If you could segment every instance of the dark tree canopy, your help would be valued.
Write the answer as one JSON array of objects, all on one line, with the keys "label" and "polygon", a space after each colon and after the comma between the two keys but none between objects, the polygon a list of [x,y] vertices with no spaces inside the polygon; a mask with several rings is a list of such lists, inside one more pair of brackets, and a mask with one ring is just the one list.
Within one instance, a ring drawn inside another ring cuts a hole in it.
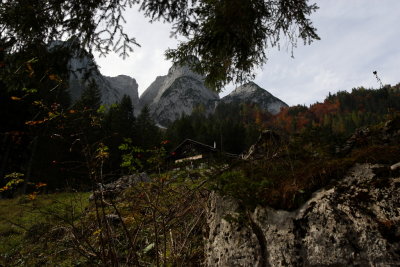
[{"label": "dark tree canopy", "polygon": [[219,90],[229,82],[241,83],[254,77],[254,69],[267,61],[267,49],[279,45],[283,36],[292,47],[296,46],[298,37],[308,44],[319,38],[308,16],[318,8],[315,4],[309,4],[307,0],[2,0],[0,8],[0,40],[12,44],[13,50],[19,50],[36,43],[47,43],[74,35],[86,48],[93,49],[105,54],[112,50],[124,57],[133,51],[133,46],[139,46],[135,39],[130,37],[124,32],[123,25],[124,21],[123,14],[126,8],[138,5],[141,11],[153,21],[160,20],[173,24],[173,35],[186,38],[177,48],[168,50],[165,55],[176,63],[193,55],[201,59],[193,68],[206,75],[206,82],[212,88]]}]

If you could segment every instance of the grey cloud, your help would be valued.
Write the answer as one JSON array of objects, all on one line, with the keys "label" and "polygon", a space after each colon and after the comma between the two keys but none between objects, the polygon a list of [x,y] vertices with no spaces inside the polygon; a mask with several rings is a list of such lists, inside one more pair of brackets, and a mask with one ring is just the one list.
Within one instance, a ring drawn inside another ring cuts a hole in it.
[{"label": "grey cloud", "polygon": [[[294,60],[290,56],[290,52],[273,50],[269,52],[269,60],[266,65],[259,69],[255,82],[279,98],[291,105],[298,104],[310,104],[317,101],[322,101],[329,92],[335,92],[339,90],[350,90],[354,87],[362,86],[375,88],[379,86],[371,72],[377,70],[384,83],[397,84],[400,80],[400,55],[399,48],[400,36],[398,28],[400,24],[400,0],[356,0],[348,1],[326,0],[320,0],[316,2],[321,8],[311,17],[322,39],[313,43],[309,46],[303,46],[299,40],[299,47],[294,50]],[[102,73],[108,75],[124,74],[132,76],[138,81],[140,93],[158,76],[166,74],[172,63],[165,61],[163,53],[168,47],[176,47],[178,40],[169,38],[171,25],[159,23],[149,24],[147,19],[136,12],[128,11],[128,30],[141,43],[142,47],[136,49],[134,54],[125,61],[113,54],[104,59],[98,60]],[[225,95],[234,89],[235,85],[228,85],[221,95]]]}]

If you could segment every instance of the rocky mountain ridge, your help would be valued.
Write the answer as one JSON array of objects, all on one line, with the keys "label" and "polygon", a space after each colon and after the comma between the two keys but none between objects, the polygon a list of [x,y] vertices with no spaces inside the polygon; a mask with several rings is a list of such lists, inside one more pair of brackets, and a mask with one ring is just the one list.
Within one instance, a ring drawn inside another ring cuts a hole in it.
[{"label": "rocky mountain ridge", "polygon": [[138,85],[135,79],[125,75],[120,75],[113,77],[103,76],[100,72],[91,55],[82,56],[75,56],[70,59],[68,63],[68,68],[70,72],[69,81],[69,88],[71,96],[73,102],[77,100],[91,79],[95,81],[100,90],[102,97],[102,103],[108,105],[119,102],[122,99],[123,95],[127,95],[131,98],[133,106],[138,106],[139,102],[138,93]]},{"label": "rocky mountain ridge", "polygon": [[80,48],[80,45],[75,42],[74,38],[72,38],[67,41],[55,41],[49,45],[49,49],[66,49],[68,55],[67,68],[69,72],[69,90],[72,102],[76,102],[80,97],[86,86],[93,80],[100,90],[102,103],[106,105],[110,105],[118,102],[122,99],[123,95],[127,95],[131,98],[133,106],[138,106],[139,102],[138,91],[138,85],[135,79],[126,75],[119,75],[115,77],[110,77],[102,75],[95,62],[92,54]]},{"label": "rocky mountain ridge", "polygon": [[[157,77],[153,83],[147,88],[139,98],[138,93],[138,85],[135,79],[126,75],[121,75],[114,77],[110,77],[102,75],[95,62],[92,55],[85,51],[71,51],[71,55],[67,65],[70,72],[69,79],[69,88],[72,101],[77,101],[90,80],[94,80],[100,90],[102,97],[102,103],[106,105],[110,105],[121,100],[123,95],[127,95],[131,98],[136,116],[146,106],[149,108],[150,114],[157,124],[163,126],[167,126],[183,115],[190,115],[195,108],[200,107],[204,112],[209,113],[213,112],[218,103],[253,103],[258,104],[261,108],[274,114],[278,113],[282,107],[288,107],[285,103],[272,95],[268,92],[252,82],[243,85],[236,88],[233,92],[221,99],[218,94],[205,86],[203,76],[192,70],[190,66],[193,61],[199,60],[194,57],[190,57],[184,62],[178,63],[174,63],[166,75]],[[68,47],[73,41],[58,42],[51,47],[59,46]]]},{"label": "rocky mountain ridge", "polygon": [[252,103],[257,104],[261,108],[273,114],[276,114],[280,112],[281,108],[288,107],[288,105],[265,90],[253,82],[250,82],[245,84],[238,87],[228,95],[222,98],[220,102],[229,103],[233,102],[240,103]]},{"label": "rocky mountain ridge", "polygon": [[218,94],[208,88],[204,84],[204,77],[192,70],[188,64],[183,64],[175,63],[170,69],[167,75],[163,76],[158,76],[154,82],[144,91],[139,100],[141,108],[148,106],[153,119],[161,125],[167,125],[181,117],[182,114],[189,115],[196,107],[201,106],[206,113],[211,113],[219,103],[253,103],[258,105],[263,109],[273,114],[279,113],[280,109],[288,105],[254,83],[250,82],[238,87],[228,95],[221,99],[219,98]]}]

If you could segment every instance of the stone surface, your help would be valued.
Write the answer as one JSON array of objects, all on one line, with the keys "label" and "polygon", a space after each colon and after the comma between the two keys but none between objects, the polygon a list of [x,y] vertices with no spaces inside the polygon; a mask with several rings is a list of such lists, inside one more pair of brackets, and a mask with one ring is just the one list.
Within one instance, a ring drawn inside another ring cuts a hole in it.
[{"label": "stone surface", "polygon": [[[149,107],[152,118],[160,125],[166,126],[175,120],[180,118],[182,114],[189,115],[192,113],[193,109],[199,106],[203,107],[206,113],[212,112],[219,98],[218,94],[208,88],[204,84],[204,77],[190,69],[189,62],[184,62],[182,63],[175,63],[170,69],[166,76],[159,76],[145,91],[140,97],[140,105],[142,109],[146,105]],[[188,60],[198,60],[195,58],[191,58]]]},{"label": "stone surface", "polygon": [[[94,60],[93,55],[83,50],[75,50],[70,52],[70,58],[67,66],[70,73],[69,78],[69,89],[72,102],[76,102],[80,97],[85,87],[89,84],[89,80],[93,79],[101,91],[102,97],[102,104],[110,105],[119,102],[122,98],[124,94],[128,95],[131,99],[134,107],[138,108],[139,101],[138,92],[138,85],[134,78],[124,75],[120,75],[116,77],[108,77],[101,74]],[[72,40],[64,42],[58,41],[50,45],[51,49],[58,46],[66,47],[71,46],[71,42],[75,42]]]},{"label": "stone surface", "polygon": [[246,103],[253,103],[259,105],[263,109],[273,114],[276,114],[280,112],[281,108],[288,107],[288,105],[282,101],[271,94],[270,93],[253,82],[249,82],[237,88],[228,95],[221,99],[222,102],[229,103],[233,102]]},{"label": "stone surface", "polygon": [[110,197],[114,198],[119,195],[126,189],[133,186],[134,185],[141,182],[149,182],[150,178],[145,172],[137,174],[123,176],[117,180],[110,183],[104,184],[98,184],[98,188],[89,198],[89,200],[94,200],[94,195],[98,196],[102,195],[106,198]]},{"label": "stone surface", "polygon": [[[125,95],[129,96],[131,98],[133,106],[137,108],[138,110],[139,106],[138,85],[135,79],[129,76],[125,75],[119,75],[115,77],[102,76],[108,81],[108,82],[111,88],[112,88],[118,92],[117,96],[114,100],[112,99],[110,100],[116,102],[122,99],[122,96]],[[139,113],[136,111],[140,111],[135,109],[135,113]]]},{"label": "stone surface", "polygon": [[206,266],[400,266],[400,175],[390,171],[390,166],[361,164],[353,167],[345,177],[334,184],[317,192],[299,209],[291,212],[262,207],[257,207],[254,211],[244,215],[248,220],[240,220],[237,203],[232,200],[220,197],[214,193],[208,207],[208,235],[206,239]]}]

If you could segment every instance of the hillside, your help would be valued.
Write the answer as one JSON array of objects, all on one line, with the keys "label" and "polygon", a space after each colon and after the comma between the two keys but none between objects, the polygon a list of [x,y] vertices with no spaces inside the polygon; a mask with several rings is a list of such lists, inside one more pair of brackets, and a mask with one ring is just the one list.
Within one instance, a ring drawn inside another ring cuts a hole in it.
[{"label": "hillside", "polygon": [[[177,119],[163,132],[156,126],[147,107],[135,118],[130,98],[126,97],[108,109],[103,109],[97,87],[89,87],[82,98],[72,107],[44,99],[39,103],[38,95],[34,93],[28,97],[4,94],[8,105],[1,107],[8,114],[15,109],[13,116],[3,117],[4,125],[1,166],[5,178],[0,186],[3,199],[20,195],[18,199],[0,201],[13,206],[22,213],[1,212],[2,253],[1,265],[39,265],[45,262],[55,262],[67,265],[183,265],[187,264],[224,266],[237,264],[263,266],[275,262],[277,266],[317,263],[350,265],[354,263],[368,265],[398,263],[397,205],[400,145],[400,101],[399,85],[378,89],[360,88],[330,95],[322,102],[309,106],[283,107],[280,113],[272,114],[255,103],[247,102],[220,103],[212,114],[197,106],[191,114]],[[76,208],[74,200],[46,208],[47,202],[41,200],[59,191],[92,191],[89,200],[82,200],[84,208]],[[200,152],[190,145],[178,162],[170,155],[179,152],[174,148],[186,138],[195,139],[192,143],[208,148],[207,153]],[[326,220],[336,227],[323,231],[312,230],[325,228]],[[320,255],[327,249],[332,252],[328,258]],[[31,107],[23,114],[18,107]],[[332,212],[322,211],[324,207],[332,207]],[[280,235],[269,232],[276,228]],[[282,244],[287,244],[287,250],[283,250]],[[325,244],[321,250],[319,240]],[[29,211],[39,215],[32,217]],[[338,257],[344,253],[350,257]]]}]

